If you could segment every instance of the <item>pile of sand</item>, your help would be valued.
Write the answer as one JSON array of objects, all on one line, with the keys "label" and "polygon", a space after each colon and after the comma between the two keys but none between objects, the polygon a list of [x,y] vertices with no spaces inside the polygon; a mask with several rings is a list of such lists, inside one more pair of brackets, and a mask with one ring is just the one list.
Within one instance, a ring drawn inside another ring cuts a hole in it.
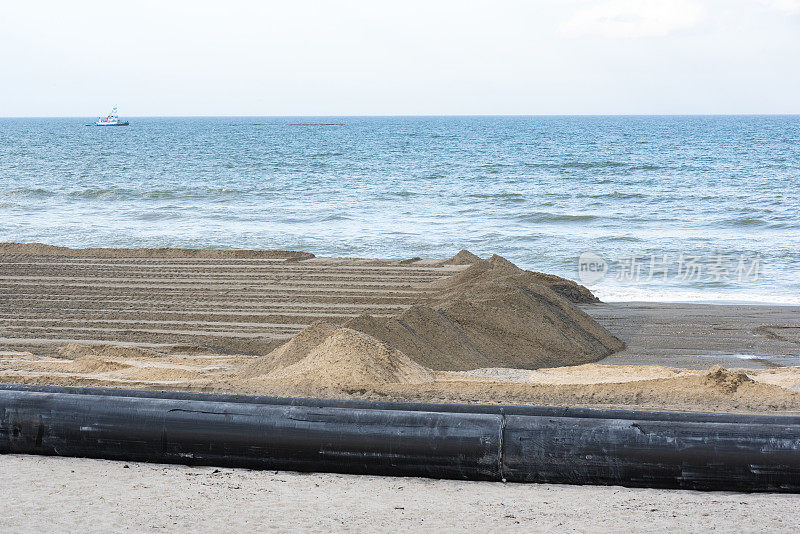
[{"label": "pile of sand", "polygon": [[[587,288],[571,280],[554,275],[538,272],[530,272],[530,276],[536,280],[547,286],[562,297],[575,304],[587,304],[599,302],[599,299]],[[466,250],[462,250],[451,258],[440,263],[440,265],[470,265],[482,262],[480,257]],[[498,256],[494,256],[490,259],[503,259]]]},{"label": "pile of sand", "polygon": [[442,262],[441,261],[441,265],[470,265],[481,261],[481,258],[467,250],[462,250],[452,257]]},{"label": "pile of sand", "polygon": [[250,363],[242,367],[237,376],[244,379],[265,376],[276,370],[282,369],[301,361],[309,355],[311,351],[318,347],[339,328],[323,321],[319,321],[306,328],[287,342],[265,356],[256,358]]},{"label": "pile of sand", "polygon": [[[409,358],[401,352],[365,334],[350,329],[333,327],[329,325],[316,325],[312,333],[295,343],[293,338],[283,350],[279,350],[270,363],[274,370],[257,377],[289,383],[297,383],[338,388],[365,386],[372,387],[387,384],[415,384],[430,383],[435,380],[432,372]],[[258,373],[258,366],[254,365],[245,370],[243,374]],[[317,344],[313,343],[318,337],[322,339]]]},{"label": "pile of sand", "polygon": [[703,386],[713,388],[725,392],[732,393],[736,391],[745,384],[752,384],[755,382],[743,371],[730,371],[718,365],[709,369],[705,374],[702,381]]},{"label": "pile of sand", "polygon": [[343,326],[366,333],[398,349],[415,361],[431,369],[455,371],[489,367],[511,367],[529,369],[581,364],[597,361],[623,348],[623,344],[591,318],[538,280],[535,274],[520,269],[498,255],[486,260],[479,260],[460,273],[433,284],[429,295],[396,317],[376,317],[365,315],[350,320]]},{"label": "pile of sand", "polygon": [[433,371],[460,371],[490,367],[523,368],[527,369],[573,365],[596,361],[623,347],[622,343],[584,313],[539,281],[534,273],[523,271],[499,256],[475,261],[463,250],[457,262],[472,261],[471,266],[454,276],[431,285],[428,295],[397,316],[389,317],[361,316],[348,320],[342,327],[320,322],[311,325],[282,346],[244,366],[236,375],[235,380],[262,379],[337,388],[367,385],[433,383]]}]

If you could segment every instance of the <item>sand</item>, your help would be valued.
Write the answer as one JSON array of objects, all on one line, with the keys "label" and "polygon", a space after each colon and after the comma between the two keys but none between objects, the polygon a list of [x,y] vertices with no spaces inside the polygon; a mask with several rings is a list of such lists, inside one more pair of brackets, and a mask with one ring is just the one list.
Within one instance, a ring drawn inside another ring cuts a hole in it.
[{"label": "sand", "polygon": [[484,367],[536,368],[593,362],[623,348],[623,344],[586,314],[551,290],[530,273],[522,270],[500,257],[494,255],[491,259],[474,262],[466,269],[450,277],[432,282],[430,291],[418,299],[411,307],[395,317],[379,318],[364,316],[348,321],[345,325],[368,334],[394,346],[419,363],[432,369],[461,371]]},{"label": "sand", "polygon": [[[589,289],[573,281],[555,275],[537,272],[531,273],[536,280],[544,284],[564,298],[573,303],[583,304],[599,302],[599,299],[591,293]],[[441,262],[441,265],[469,265],[481,262],[481,258],[474,254],[466,250],[461,250],[451,258]]]},{"label": "sand", "polygon": [[159,258],[198,258],[207,259],[222,258],[279,259],[283,260],[292,259],[298,260],[314,258],[313,254],[305,252],[274,250],[235,250],[213,249],[159,248],[143,248],[139,249],[125,248],[89,248],[79,249],[55,246],[38,243],[0,243],[0,256],[7,257],[20,256],[24,258],[34,256],[83,258],[146,258],[150,259]]},{"label": "sand", "polygon": [[[263,377],[281,383],[293,384],[297,383],[332,388],[347,388],[391,384],[411,385],[435,382],[433,373],[398,350],[372,337],[357,331],[342,327],[337,329],[309,351],[307,355],[295,363],[276,369]],[[260,374],[254,378],[262,378]]]},{"label": "sand", "polygon": [[325,258],[294,252],[85,249],[76,251],[39,245],[0,245],[0,380],[4,382],[168,389],[278,395],[301,395],[390,400],[533,404],[729,412],[800,413],[800,368],[794,366],[798,357],[797,309],[773,307],[589,303],[586,288],[560,278],[522,270],[498,256],[483,260],[464,250],[449,260],[392,260]]},{"label": "sand", "polygon": [[70,249],[34,244],[28,245],[0,245],[0,348],[53,355],[64,345],[74,341],[86,345],[111,343],[170,352],[195,349],[222,354],[267,354],[319,319],[338,324],[365,313],[375,317],[396,315],[411,306],[430,283],[469,266],[439,266],[437,260],[404,263],[400,260],[314,258],[312,254],[269,251],[239,251],[195,250],[184,254],[184,250]]},{"label": "sand", "polygon": [[731,367],[758,369],[800,365],[800,306],[740,305],[629,302],[581,306],[585,311],[614,334],[625,341],[626,348],[598,362],[616,365],[651,365],[665,363],[672,366],[693,369],[706,369],[715,364]]},{"label": "sand", "polygon": [[800,501],[796,495],[726,493],[543,484],[509,484],[331,474],[316,474],[205,467],[192,467],[72,458],[2,455],[0,459],[0,487],[5,490],[0,501],[0,521],[7,532],[158,531],[227,532],[233,531],[322,532],[345,530],[356,532],[564,532],[761,532],[767,531],[796,532],[800,527]]},{"label": "sand", "polygon": [[[0,382],[395,400],[550,405],[663,410],[800,414],[800,308],[765,306],[717,306],[639,303],[599,304],[585,287],[557,277],[520,270],[499,257],[482,260],[464,250],[449,260],[320,258],[297,252],[67,249],[36,245],[0,245]],[[170,466],[72,458],[0,455],[0,523],[5,531],[220,530],[484,531],[523,532],[570,530],[586,532],[763,531],[764,526],[792,533],[799,528],[800,503],[791,495],[721,493],[538,484],[530,485]]]}]

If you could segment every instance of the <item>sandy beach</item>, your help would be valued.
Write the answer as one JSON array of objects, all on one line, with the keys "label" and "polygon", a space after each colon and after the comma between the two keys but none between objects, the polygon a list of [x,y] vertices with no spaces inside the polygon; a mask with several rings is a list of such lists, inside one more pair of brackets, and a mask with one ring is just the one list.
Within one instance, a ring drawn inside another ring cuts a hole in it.
[{"label": "sandy beach", "polygon": [[[35,245],[0,245],[0,382],[369,399],[576,406],[710,412],[800,414],[799,307],[773,306],[595,302],[588,290],[564,279],[520,270],[497,256],[483,261],[464,252],[449,260],[319,258],[299,251],[75,250]],[[702,530],[726,532],[757,532],[766,524],[779,531],[797,530],[800,505],[795,496],[538,484],[512,484],[180,466],[72,458],[0,455],[1,523],[6,531],[86,529],[90,531],[184,529],[207,531],[246,529],[295,530],[500,531],[521,532],[563,530],[594,532]]]},{"label": "sandy beach", "polygon": [[798,307],[648,303],[597,303],[585,288],[565,280],[520,270],[497,256],[483,261],[464,251],[450,260],[318,258],[303,252],[88,249],[75,250],[37,245],[4,245],[0,250],[3,311],[0,320],[0,381],[11,383],[74,385],[400,400],[587,406],[722,412],[800,413],[800,328]]},{"label": "sandy beach", "polygon": [[0,486],[8,489],[0,502],[0,520],[6,532],[71,531],[105,532],[127,529],[135,531],[188,530],[210,532],[239,530],[310,531],[348,530],[355,532],[395,531],[496,532],[629,532],[633,527],[638,532],[706,531],[713,532],[762,532],[766,523],[774,531],[791,532],[800,527],[800,502],[795,495],[727,493],[540,484],[511,484],[329,474],[316,474],[116,462],[101,460],[14,455],[0,455]]}]

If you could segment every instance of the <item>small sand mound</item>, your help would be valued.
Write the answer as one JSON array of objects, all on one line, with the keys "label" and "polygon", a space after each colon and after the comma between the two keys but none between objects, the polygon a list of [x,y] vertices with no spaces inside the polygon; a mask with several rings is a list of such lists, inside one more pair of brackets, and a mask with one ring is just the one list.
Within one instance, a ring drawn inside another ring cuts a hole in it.
[{"label": "small sand mound", "polygon": [[442,262],[441,261],[441,265],[469,265],[480,261],[480,258],[476,255],[464,249],[463,249],[451,258]]},{"label": "small sand mound", "polygon": [[755,382],[742,371],[730,371],[718,365],[709,369],[703,377],[703,383],[708,386],[731,393],[736,391],[744,384]]},{"label": "small sand mound", "polygon": [[543,284],[531,273],[520,269],[498,255],[486,260],[481,260],[458,274],[433,284],[433,297],[423,299],[397,317],[377,318],[365,315],[348,321],[345,326],[368,334],[397,348],[413,360],[434,370],[459,371],[489,367],[512,367],[529,369],[570,365],[594,362],[622,348],[622,343],[587,315]]},{"label": "small sand mound", "polygon": [[83,373],[97,373],[117,371],[130,368],[131,365],[120,362],[114,361],[91,355],[78,358],[68,365],[66,370],[70,372]]},{"label": "small sand mound", "polygon": [[287,342],[263,357],[256,358],[253,362],[246,365],[239,371],[238,376],[242,378],[250,378],[265,375],[275,370],[287,367],[298,362],[308,356],[311,351],[319,346],[323,341],[334,333],[339,328],[323,321],[319,321],[306,328]]},{"label": "small sand mound", "polygon": [[266,377],[273,380],[341,388],[387,384],[420,384],[433,382],[434,378],[432,373],[397,350],[365,334],[346,328],[339,328],[328,336],[303,359],[286,367],[274,370]]}]

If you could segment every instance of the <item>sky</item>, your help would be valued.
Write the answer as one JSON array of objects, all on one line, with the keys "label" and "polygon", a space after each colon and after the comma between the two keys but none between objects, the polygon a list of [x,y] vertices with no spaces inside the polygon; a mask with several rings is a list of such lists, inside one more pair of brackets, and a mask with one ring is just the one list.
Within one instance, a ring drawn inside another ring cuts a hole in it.
[{"label": "sky", "polygon": [[800,114],[800,0],[581,0],[543,1],[403,0],[163,1],[112,2],[98,1],[45,2],[33,0],[4,3],[0,17],[0,116],[99,116],[118,104],[121,116],[215,116],[648,114]]}]

